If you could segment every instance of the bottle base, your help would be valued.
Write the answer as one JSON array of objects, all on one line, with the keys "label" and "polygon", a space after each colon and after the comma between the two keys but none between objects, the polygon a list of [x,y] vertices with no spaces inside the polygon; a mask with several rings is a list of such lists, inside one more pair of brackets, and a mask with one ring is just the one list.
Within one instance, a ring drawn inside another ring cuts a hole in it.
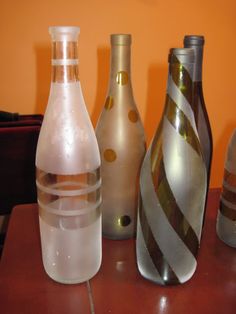
[{"label": "bottle base", "polygon": [[69,279],[56,277],[51,274],[47,271],[45,267],[44,268],[45,271],[49,278],[50,278],[54,281],[58,283],[63,284],[70,285],[81,284],[93,278],[98,272],[100,268],[100,265],[96,272],[95,272],[88,276],[84,277],[77,278],[73,279]]}]

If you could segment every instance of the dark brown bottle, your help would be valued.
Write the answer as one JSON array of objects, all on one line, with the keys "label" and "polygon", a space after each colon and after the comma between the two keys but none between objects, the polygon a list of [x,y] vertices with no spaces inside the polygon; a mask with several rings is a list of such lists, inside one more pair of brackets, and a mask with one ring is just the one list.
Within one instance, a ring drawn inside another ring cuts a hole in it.
[{"label": "dark brown bottle", "polygon": [[194,84],[194,110],[196,125],[198,132],[200,141],[207,170],[208,180],[208,188],[209,186],[210,174],[212,157],[213,145],[212,135],[210,123],[205,103],[203,93],[202,74],[203,52],[203,48],[205,40],[204,41],[204,36],[196,35],[186,35],[184,38],[184,47],[194,49],[195,57],[194,74],[193,78]]}]

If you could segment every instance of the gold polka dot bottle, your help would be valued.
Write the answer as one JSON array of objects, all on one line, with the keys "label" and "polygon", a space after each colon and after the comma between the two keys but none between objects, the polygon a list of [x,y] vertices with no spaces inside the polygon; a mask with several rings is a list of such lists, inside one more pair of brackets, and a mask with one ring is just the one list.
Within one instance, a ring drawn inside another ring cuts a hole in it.
[{"label": "gold polka dot bottle", "polygon": [[134,236],[136,229],[136,220],[138,201],[138,184],[141,164],[144,156],[146,147],[144,131],[134,99],[132,90],[130,70],[131,35],[125,34],[115,34],[111,36],[111,56],[110,79],[108,92],[104,107],[96,127],[96,134],[100,150],[102,166],[101,165],[102,188],[102,230],[105,237],[113,239],[126,239]]},{"label": "gold polka dot bottle", "polygon": [[207,172],[196,126],[193,97],[193,82],[194,50],[186,48],[181,49],[171,49],[169,57],[169,74],[165,107],[160,124],[145,157],[141,170],[140,181],[140,202],[138,220],[136,249],[138,269],[145,278],[162,285],[172,285],[184,283],[191,278],[197,268],[197,255],[200,243],[202,228],[207,182]]},{"label": "gold polka dot bottle", "polygon": [[95,134],[84,101],[78,75],[78,51],[77,42],[79,31],[79,27],[50,27],[49,31],[52,38],[52,75],[49,99],[38,141],[36,156],[37,179],[36,180],[39,210],[39,220],[43,263],[45,270],[50,277],[56,281],[67,284],[84,282],[94,276],[100,268],[101,262],[101,215],[99,206],[101,202],[100,191],[101,180],[100,175],[100,154]]},{"label": "gold polka dot bottle", "polygon": [[227,153],[225,161],[223,184],[222,185],[222,190],[219,207],[217,219],[217,225],[216,227],[218,236],[223,242],[232,247],[236,247],[236,131],[235,129],[229,142],[228,147]]}]

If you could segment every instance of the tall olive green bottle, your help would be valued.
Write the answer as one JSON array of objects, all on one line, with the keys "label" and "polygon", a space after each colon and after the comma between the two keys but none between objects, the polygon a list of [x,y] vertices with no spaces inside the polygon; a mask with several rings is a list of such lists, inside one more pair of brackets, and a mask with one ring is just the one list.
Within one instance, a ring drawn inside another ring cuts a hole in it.
[{"label": "tall olive green bottle", "polygon": [[102,166],[101,165],[102,188],[102,228],[104,236],[113,239],[125,239],[134,236],[136,229],[136,219],[138,202],[139,186],[139,175],[146,148],[144,130],[134,99],[132,90],[130,64],[131,54],[131,35],[127,34],[114,34],[110,36],[111,42],[111,52],[110,75],[109,86],[106,101],[96,127],[96,134],[100,150]]}]

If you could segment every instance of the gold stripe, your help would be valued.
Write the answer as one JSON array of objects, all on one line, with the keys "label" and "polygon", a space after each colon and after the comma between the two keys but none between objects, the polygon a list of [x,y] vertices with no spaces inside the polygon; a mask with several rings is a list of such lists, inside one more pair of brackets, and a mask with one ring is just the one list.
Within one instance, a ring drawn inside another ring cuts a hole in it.
[{"label": "gold stripe", "polygon": [[147,249],[152,260],[165,285],[171,285],[178,284],[180,283],[178,278],[175,273],[166,260],[163,254],[154,237],[150,227],[147,220],[145,213],[145,210],[143,209],[143,205],[141,197],[140,198],[140,202],[139,213],[140,223],[142,230],[143,236]]},{"label": "gold stripe", "polygon": [[186,68],[179,61],[178,59],[174,54],[171,59],[175,61],[174,62],[171,66],[171,75],[174,82],[178,88],[182,93],[194,111],[193,104],[193,82]]},{"label": "gold stripe", "polygon": [[224,202],[220,201],[220,211],[222,215],[233,221],[236,221],[236,210],[229,207],[222,203]]},{"label": "gold stripe", "polygon": [[[159,154],[152,173],[153,185],[154,183],[156,193],[159,200],[161,206],[169,222],[175,231],[184,243],[195,257],[197,256],[199,246],[199,242],[198,237],[181,211],[178,205],[172,192],[167,179],[166,176],[163,158],[162,148],[160,148]],[[150,163],[153,163],[152,159]]]},{"label": "gold stripe", "polygon": [[175,129],[183,138],[186,142],[188,142],[197,153],[197,154],[201,156],[202,154],[199,139],[198,139],[190,122],[184,113],[177,105],[167,93],[165,109],[165,114],[167,118],[172,125]]}]

